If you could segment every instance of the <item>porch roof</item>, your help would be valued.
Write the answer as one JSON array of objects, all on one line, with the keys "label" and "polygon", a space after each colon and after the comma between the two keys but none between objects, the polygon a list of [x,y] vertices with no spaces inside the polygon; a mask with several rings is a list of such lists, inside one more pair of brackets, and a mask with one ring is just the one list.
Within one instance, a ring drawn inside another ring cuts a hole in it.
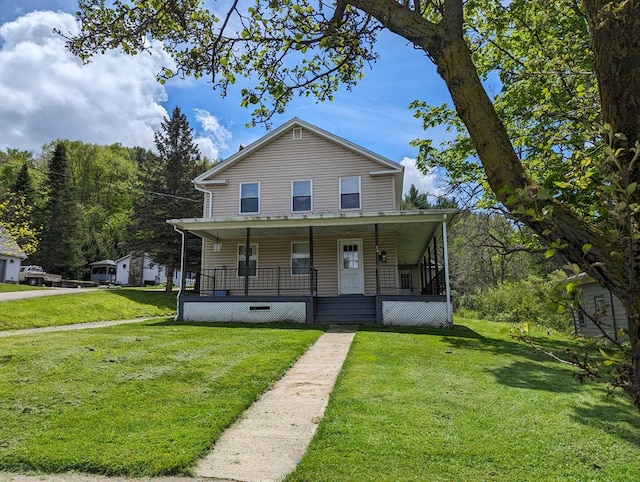
[{"label": "porch roof", "polygon": [[458,213],[458,209],[434,209],[419,211],[364,212],[296,214],[277,216],[248,216],[174,219],[166,221],[180,229],[209,240],[216,241],[232,238],[241,238],[245,236],[247,228],[251,228],[251,237],[284,236],[308,236],[308,228],[313,227],[314,235],[331,234],[341,234],[347,236],[373,232],[377,223],[379,232],[397,232],[398,264],[418,264],[428,245],[435,236],[441,236],[442,222]]}]

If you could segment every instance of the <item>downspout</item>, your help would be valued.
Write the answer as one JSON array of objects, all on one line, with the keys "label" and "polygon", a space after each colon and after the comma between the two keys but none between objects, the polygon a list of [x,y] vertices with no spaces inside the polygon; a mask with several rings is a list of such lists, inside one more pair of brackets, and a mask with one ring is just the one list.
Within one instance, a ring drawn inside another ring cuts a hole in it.
[{"label": "downspout", "polygon": [[181,271],[179,291],[177,297],[177,307],[175,319],[177,321],[182,321],[182,317],[181,302],[183,293],[185,288],[186,274],[185,259],[186,255],[186,251],[185,232],[179,229],[174,224],[174,230],[181,235],[181,252],[180,267]]},{"label": "downspout", "polygon": [[202,192],[206,195],[208,195],[207,212],[207,217],[210,218],[212,217],[213,199],[213,192],[207,189],[200,187],[197,183],[193,182],[194,188],[198,191]]},{"label": "downspout", "polygon": [[446,224],[447,214],[443,214],[442,231],[443,252],[445,275],[445,284],[446,296],[447,308],[448,322],[451,326],[453,323],[453,316],[451,300],[449,275],[448,256],[447,222]]}]

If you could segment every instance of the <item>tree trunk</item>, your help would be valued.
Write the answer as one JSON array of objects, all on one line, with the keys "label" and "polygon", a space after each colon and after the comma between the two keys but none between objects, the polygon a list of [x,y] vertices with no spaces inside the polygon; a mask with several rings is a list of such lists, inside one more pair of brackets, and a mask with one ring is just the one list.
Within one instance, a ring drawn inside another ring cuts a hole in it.
[{"label": "tree trunk", "polygon": [[[623,303],[628,320],[628,333],[632,344],[631,365],[624,375],[628,380],[627,386],[621,385],[632,397],[640,410],[640,341],[639,336],[640,294],[635,281],[639,275],[636,261],[640,256],[635,247],[635,237],[639,227],[631,222],[619,227],[617,233],[605,232],[588,223],[567,206],[546,195],[527,175],[512,145],[505,128],[479,79],[469,48],[463,37],[463,2],[459,0],[445,0],[440,23],[427,21],[418,11],[411,10],[406,3],[389,0],[353,1],[348,2],[378,19],[381,24],[424,50],[437,66],[438,72],[446,83],[458,114],[468,130],[486,174],[489,185],[498,198],[517,219],[531,228],[548,245],[555,246],[566,259],[576,264],[617,296]],[[584,0],[593,34],[594,55],[601,95],[604,120],[612,126],[614,132],[622,132],[630,144],[624,142],[613,147],[632,147],[638,136],[640,120],[640,8],[637,1],[611,2],[604,0]],[[640,167],[635,165],[628,183],[637,181]],[[633,153],[628,150],[623,162],[629,163]],[[640,188],[632,195],[636,203],[640,197]]]},{"label": "tree trunk", "polygon": [[[620,166],[616,174],[621,185],[625,189],[631,184],[640,182],[640,164],[633,164],[634,148],[640,137],[640,3],[636,0],[621,1],[597,0],[583,0],[591,34],[595,70],[598,81],[604,123],[611,125],[611,132],[624,135],[610,144],[615,149],[623,149],[622,154],[618,159]],[[631,372],[626,374],[629,385],[623,387],[634,399],[636,406],[640,407],[640,291],[637,281],[640,274],[640,253],[637,242],[639,228],[637,218],[628,208],[625,216],[617,220],[618,242],[616,247],[624,267],[620,273],[619,282],[609,288],[621,301],[626,312],[628,334],[631,340]],[[636,189],[630,195],[627,204],[640,203],[640,190]]]}]

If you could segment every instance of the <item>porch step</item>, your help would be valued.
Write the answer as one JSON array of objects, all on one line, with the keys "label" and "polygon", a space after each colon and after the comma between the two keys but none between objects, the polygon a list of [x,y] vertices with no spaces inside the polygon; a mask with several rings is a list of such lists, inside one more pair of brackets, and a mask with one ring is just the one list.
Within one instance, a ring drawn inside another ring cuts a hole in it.
[{"label": "porch step", "polygon": [[376,298],[359,295],[350,295],[346,296],[317,298],[315,308],[314,321],[320,323],[330,322],[333,323],[351,323],[372,324],[376,322]]}]

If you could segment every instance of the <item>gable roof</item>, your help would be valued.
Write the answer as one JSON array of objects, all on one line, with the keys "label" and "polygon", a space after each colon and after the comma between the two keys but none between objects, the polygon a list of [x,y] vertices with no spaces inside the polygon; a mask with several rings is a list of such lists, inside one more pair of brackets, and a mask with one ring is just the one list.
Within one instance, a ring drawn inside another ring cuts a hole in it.
[{"label": "gable roof", "polygon": [[2,255],[24,259],[27,257],[21,250],[19,246],[16,242],[10,235],[4,227],[0,226],[0,255]]},{"label": "gable roof", "polygon": [[255,152],[281,135],[294,127],[301,127],[325,139],[357,153],[379,164],[381,170],[372,172],[379,175],[384,174],[396,174],[397,192],[402,192],[402,184],[404,168],[401,164],[392,161],[367,149],[326,131],[314,125],[295,117],[290,120],[256,141],[200,175],[193,180],[194,184],[199,185],[216,184],[209,179],[237,163],[249,155]]}]

